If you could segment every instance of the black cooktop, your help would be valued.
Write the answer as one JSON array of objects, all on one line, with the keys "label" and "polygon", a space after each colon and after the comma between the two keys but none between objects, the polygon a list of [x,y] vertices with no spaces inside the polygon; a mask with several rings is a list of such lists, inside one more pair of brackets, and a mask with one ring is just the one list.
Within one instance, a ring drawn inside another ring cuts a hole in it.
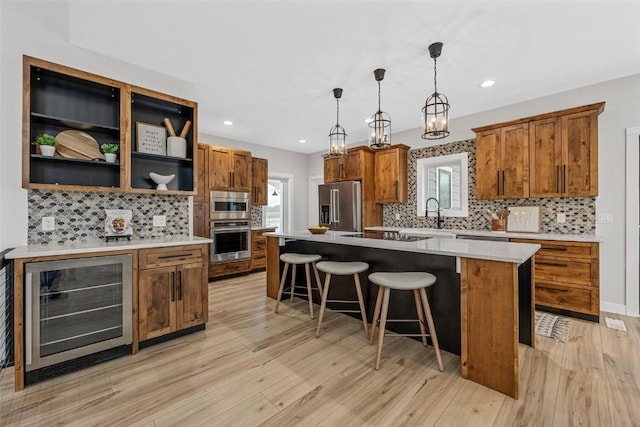
[{"label": "black cooktop", "polygon": [[423,240],[432,238],[432,236],[417,236],[402,234],[395,232],[386,232],[382,233],[378,232],[366,232],[360,233],[340,236],[343,237],[351,237],[368,238],[382,240],[391,240],[398,241],[411,242]]}]

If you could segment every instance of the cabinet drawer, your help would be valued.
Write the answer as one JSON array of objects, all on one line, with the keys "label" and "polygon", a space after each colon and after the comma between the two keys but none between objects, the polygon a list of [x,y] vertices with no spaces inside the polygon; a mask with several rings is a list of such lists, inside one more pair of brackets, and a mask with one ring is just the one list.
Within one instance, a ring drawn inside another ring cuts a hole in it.
[{"label": "cabinet drawer", "polygon": [[512,239],[513,242],[528,243],[540,244],[541,248],[536,255],[541,256],[559,257],[578,258],[585,258],[598,259],[598,243],[580,242],[551,241],[527,239]]},{"label": "cabinet drawer", "polygon": [[186,246],[171,247],[148,249],[143,249],[139,251],[139,268],[142,269],[163,266],[177,265],[186,263],[201,262],[205,262],[207,258],[207,246],[203,245],[190,245]]},{"label": "cabinet drawer", "polygon": [[576,284],[590,286],[596,282],[592,273],[593,266],[591,260],[583,260],[554,257],[549,257],[535,256],[535,279],[538,280]]},{"label": "cabinet drawer", "polygon": [[214,264],[209,266],[209,277],[215,277],[228,275],[250,271],[251,265],[251,260],[244,261],[232,262],[226,263]]},{"label": "cabinet drawer", "polygon": [[536,283],[535,290],[535,304],[561,309],[589,314],[598,314],[598,310],[594,310],[594,302],[592,299],[597,296],[597,292],[593,292],[593,289],[585,288],[550,284],[548,283]]},{"label": "cabinet drawer", "polygon": [[266,254],[263,256],[257,256],[252,259],[251,267],[253,270],[261,268],[265,268],[267,264],[267,259]]}]

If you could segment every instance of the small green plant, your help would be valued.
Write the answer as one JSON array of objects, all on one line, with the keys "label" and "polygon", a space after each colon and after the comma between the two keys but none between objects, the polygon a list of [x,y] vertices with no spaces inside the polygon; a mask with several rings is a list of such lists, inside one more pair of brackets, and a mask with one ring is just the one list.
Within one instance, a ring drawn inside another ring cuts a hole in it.
[{"label": "small green plant", "polygon": [[55,137],[45,133],[40,135],[36,137],[34,141],[36,145],[51,146],[55,146],[59,143],[58,142]]},{"label": "small green plant", "polygon": [[101,147],[103,153],[110,153],[117,154],[119,151],[119,145],[115,144],[102,144]]}]

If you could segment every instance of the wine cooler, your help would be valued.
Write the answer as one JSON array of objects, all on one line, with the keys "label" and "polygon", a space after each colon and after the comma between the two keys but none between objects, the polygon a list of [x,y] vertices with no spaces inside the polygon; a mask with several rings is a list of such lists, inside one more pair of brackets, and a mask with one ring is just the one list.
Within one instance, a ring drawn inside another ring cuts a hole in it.
[{"label": "wine cooler", "polygon": [[27,263],[25,273],[25,366],[27,372],[132,343],[132,259],[130,254],[43,262]]}]

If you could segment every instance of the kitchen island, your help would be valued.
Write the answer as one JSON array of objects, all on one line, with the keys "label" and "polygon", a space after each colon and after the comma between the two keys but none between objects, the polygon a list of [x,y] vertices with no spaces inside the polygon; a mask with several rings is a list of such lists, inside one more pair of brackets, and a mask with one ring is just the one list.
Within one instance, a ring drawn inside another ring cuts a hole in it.
[{"label": "kitchen island", "polygon": [[[461,373],[463,377],[517,398],[519,381],[518,342],[533,346],[533,340],[532,258],[540,245],[452,239],[444,237],[431,237],[410,241],[382,240],[355,236],[347,232],[328,232],[322,235],[313,235],[307,231],[268,233],[267,296],[276,298],[282,266],[279,260],[280,252],[319,253],[325,260],[346,261],[366,261],[370,267],[368,273],[376,271],[427,271],[435,275],[438,281],[428,291],[441,349],[461,355]],[[389,318],[412,318],[415,314],[415,305],[410,297],[397,292],[392,296],[389,311]],[[367,316],[371,320],[378,287],[370,285],[366,278],[367,274],[361,274]],[[348,292],[354,287],[345,281],[345,286],[333,286],[341,292]],[[345,294],[339,298],[351,299]]]}]

